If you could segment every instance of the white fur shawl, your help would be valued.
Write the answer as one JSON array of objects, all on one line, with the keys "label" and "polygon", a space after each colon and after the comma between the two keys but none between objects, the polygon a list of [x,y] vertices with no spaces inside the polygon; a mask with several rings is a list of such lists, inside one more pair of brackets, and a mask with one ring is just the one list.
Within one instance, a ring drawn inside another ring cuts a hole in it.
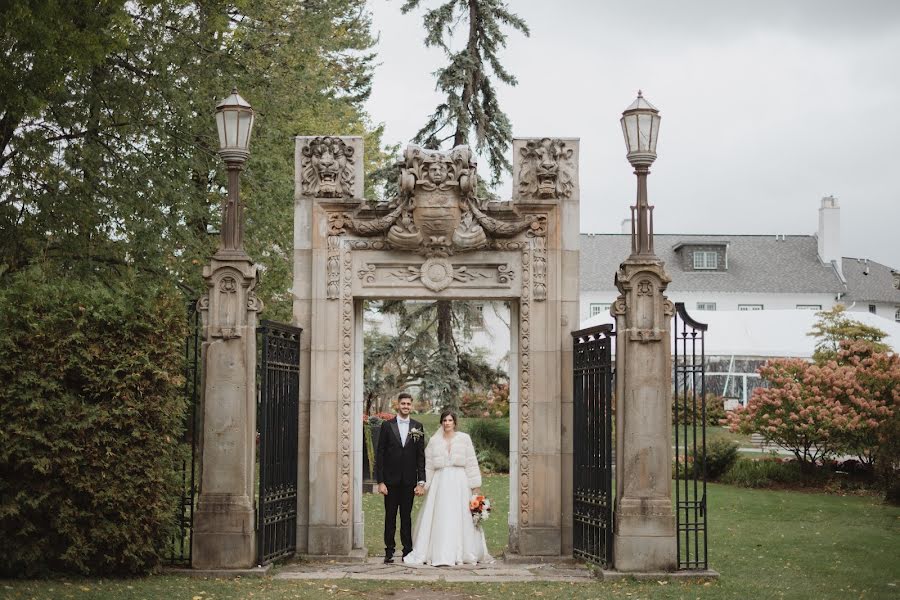
[{"label": "white fur shawl", "polygon": [[471,439],[468,434],[461,432],[456,433],[450,444],[450,450],[448,454],[447,442],[443,438],[443,433],[440,429],[430,440],[425,450],[426,462],[426,489],[430,487],[435,471],[449,466],[464,467],[470,488],[476,488],[481,486],[482,482],[479,466]]}]

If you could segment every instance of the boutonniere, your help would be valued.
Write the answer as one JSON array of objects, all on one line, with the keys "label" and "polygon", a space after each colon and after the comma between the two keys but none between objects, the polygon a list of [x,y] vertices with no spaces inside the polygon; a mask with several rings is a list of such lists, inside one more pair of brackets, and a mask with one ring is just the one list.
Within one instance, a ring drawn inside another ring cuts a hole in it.
[{"label": "boutonniere", "polygon": [[418,441],[424,437],[424,433],[422,429],[413,427],[415,428],[410,428],[409,435],[412,437],[413,441]]}]

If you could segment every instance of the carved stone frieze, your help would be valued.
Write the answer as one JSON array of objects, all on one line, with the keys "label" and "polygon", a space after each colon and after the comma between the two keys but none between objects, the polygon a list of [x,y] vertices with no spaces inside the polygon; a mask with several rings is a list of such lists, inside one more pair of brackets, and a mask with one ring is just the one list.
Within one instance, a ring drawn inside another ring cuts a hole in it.
[{"label": "carved stone frieze", "polygon": [[341,268],[340,286],[341,314],[341,324],[339,396],[339,429],[338,434],[339,444],[338,448],[339,464],[339,519],[342,526],[349,526],[351,511],[352,454],[351,425],[352,406],[353,344],[352,328],[353,318],[353,300],[351,280],[352,258],[350,251],[339,252]]},{"label": "carved stone frieze", "polygon": [[520,365],[519,378],[519,502],[519,522],[521,526],[528,527],[531,521],[530,484],[531,467],[530,462],[531,432],[531,394],[531,356],[530,352],[531,338],[530,332],[531,318],[531,250],[527,246],[522,253],[522,288],[520,297],[519,344]]},{"label": "carved stone frieze", "polygon": [[510,288],[516,277],[516,267],[506,263],[492,263],[473,265],[455,265],[446,257],[431,257],[419,265],[388,263],[364,263],[357,271],[357,276],[364,287],[396,287],[397,283],[409,284],[419,283],[430,290],[436,292],[442,291],[453,285],[460,287],[467,287],[469,283],[476,287]]},{"label": "carved stone frieze", "polygon": [[373,218],[361,218],[356,214],[340,211],[328,213],[328,234],[334,236],[349,233],[364,237],[380,237],[390,248],[413,251],[426,257],[448,257],[458,253],[490,247],[493,238],[511,238],[525,231],[530,236],[546,236],[546,217],[542,215],[523,215],[513,212],[513,219],[498,219],[487,214],[474,195],[477,181],[475,165],[469,146],[458,146],[447,152],[428,150],[410,144],[405,153],[405,160],[400,170],[400,184],[401,194],[387,213]]},{"label": "carved stone frieze", "polygon": [[571,197],[574,189],[574,179],[575,167],[573,159],[574,148],[568,147],[566,142],[558,139],[544,138],[538,140],[530,140],[520,149],[521,159],[517,176],[517,181],[520,197],[539,199],[559,199]]}]

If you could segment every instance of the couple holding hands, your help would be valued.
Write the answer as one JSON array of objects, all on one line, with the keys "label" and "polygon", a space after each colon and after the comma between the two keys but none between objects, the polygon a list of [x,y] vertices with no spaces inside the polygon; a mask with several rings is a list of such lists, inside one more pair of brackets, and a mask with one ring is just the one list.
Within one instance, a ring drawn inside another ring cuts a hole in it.
[{"label": "couple holding hands", "polygon": [[[410,418],[413,397],[404,391],[398,395],[396,418],[382,423],[375,459],[375,474],[379,493],[384,494],[385,516],[384,540],[385,544],[385,563],[394,563],[396,519],[399,510],[403,563],[413,565],[449,566],[493,561],[487,550],[483,530],[475,526],[469,507],[470,496],[480,493],[481,475],[473,444],[468,434],[457,431],[457,416],[450,411],[444,411],[440,417],[441,428],[426,442],[422,423]],[[415,496],[425,496],[414,531],[411,522],[411,514]]]}]

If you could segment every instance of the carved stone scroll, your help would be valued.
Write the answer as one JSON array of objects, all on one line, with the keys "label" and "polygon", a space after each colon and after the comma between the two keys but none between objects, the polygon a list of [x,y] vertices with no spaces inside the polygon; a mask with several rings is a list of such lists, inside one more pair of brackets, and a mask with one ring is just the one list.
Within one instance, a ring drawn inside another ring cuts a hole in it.
[{"label": "carved stone scroll", "polygon": [[327,279],[326,284],[326,298],[331,300],[339,298],[340,264],[340,238],[336,236],[328,236],[327,241],[326,275]]}]

